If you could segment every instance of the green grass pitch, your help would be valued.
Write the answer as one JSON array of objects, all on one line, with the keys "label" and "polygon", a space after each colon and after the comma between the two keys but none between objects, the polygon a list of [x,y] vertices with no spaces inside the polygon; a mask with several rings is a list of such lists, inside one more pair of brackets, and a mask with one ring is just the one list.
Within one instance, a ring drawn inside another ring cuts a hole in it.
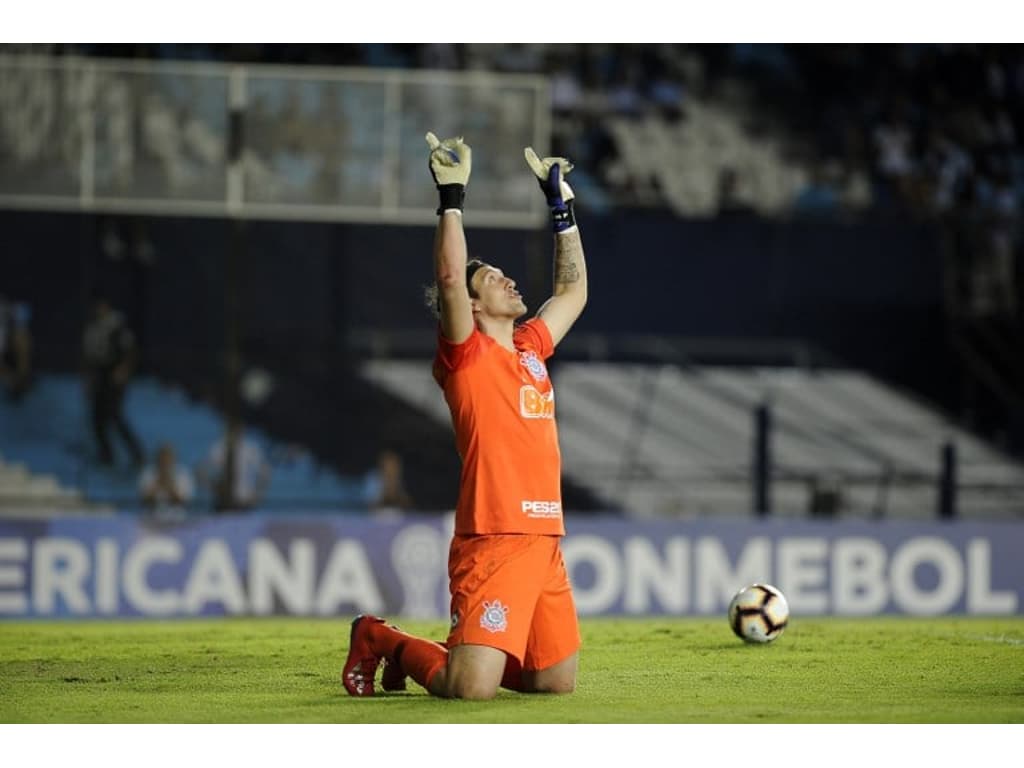
[{"label": "green grass pitch", "polygon": [[[1024,618],[794,618],[783,637],[766,646],[747,646],[732,635],[724,618],[585,619],[577,692],[568,696],[525,695],[504,691],[491,703],[433,699],[411,681],[407,692],[355,700],[344,693],[338,678],[348,645],[348,619],[213,619],[178,621],[7,621],[0,623],[0,723],[562,723],[1024,723]],[[403,629],[440,640],[445,634],[444,623],[402,621]]]}]

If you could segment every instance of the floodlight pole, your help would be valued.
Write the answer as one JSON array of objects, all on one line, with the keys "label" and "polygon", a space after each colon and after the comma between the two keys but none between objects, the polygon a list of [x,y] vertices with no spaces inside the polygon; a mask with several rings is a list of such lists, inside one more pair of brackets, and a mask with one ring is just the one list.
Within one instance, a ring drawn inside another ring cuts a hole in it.
[{"label": "floodlight pole", "polygon": [[242,214],[244,173],[243,158],[246,93],[245,73],[241,67],[233,67],[229,80],[229,120],[227,178],[227,191],[229,215],[229,243],[225,253],[224,299],[225,305],[225,356],[224,387],[225,431],[223,472],[216,491],[216,506],[223,511],[237,508],[236,487],[236,458],[242,433],[241,409],[239,388],[241,365],[238,272],[246,247],[245,219]]}]

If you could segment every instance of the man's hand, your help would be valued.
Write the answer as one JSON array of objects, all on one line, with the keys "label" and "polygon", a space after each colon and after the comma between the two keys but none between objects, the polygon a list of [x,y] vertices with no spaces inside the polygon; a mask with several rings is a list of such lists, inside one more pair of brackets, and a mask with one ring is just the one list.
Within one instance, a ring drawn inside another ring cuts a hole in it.
[{"label": "man's hand", "polygon": [[464,141],[462,137],[451,138],[440,141],[433,132],[428,132],[425,137],[431,151],[429,164],[432,174],[437,185],[453,184],[468,184],[471,168],[471,149]]},{"label": "man's hand", "polygon": [[541,159],[531,147],[526,147],[524,153],[527,163],[538,179],[540,186],[548,201],[549,207],[568,202],[574,199],[574,192],[564,178],[574,167],[568,159],[561,157],[548,157]]},{"label": "man's hand", "polygon": [[537,179],[552,212],[554,232],[565,231],[576,225],[573,208],[574,192],[564,178],[574,167],[568,159],[561,157],[548,157],[541,159],[530,146],[523,151],[527,162]]}]

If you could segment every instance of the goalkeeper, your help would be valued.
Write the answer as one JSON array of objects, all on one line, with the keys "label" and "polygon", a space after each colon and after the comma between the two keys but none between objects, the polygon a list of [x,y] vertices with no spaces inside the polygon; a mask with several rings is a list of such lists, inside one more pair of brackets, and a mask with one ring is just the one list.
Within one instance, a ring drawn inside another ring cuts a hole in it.
[{"label": "goalkeeper", "polygon": [[449,555],[451,630],[444,644],[408,635],[377,616],[358,616],[352,623],[348,656],[341,677],[350,695],[372,695],[377,667],[384,661],[383,690],[404,689],[406,675],[436,696],[472,699],[493,699],[500,686],[523,692],[571,693],[575,688],[580,637],[574,601],[560,546],[564,530],[560,483],[561,475],[553,389],[545,362],[582,312],[587,299],[587,274],[580,234],[573,213],[573,191],[564,179],[573,166],[564,157],[539,158],[531,147],[525,149],[527,165],[536,177],[549,205],[554,236],[553,294],[529,321],[517,323],[528,311],[513,279],[496,266],[477,260],[468,261],[462,209],[471,170],[471,149],[459,138],[441,141],[428,132],[429,166],[439,193],[438,221],[433,248],[435,283],[427,298],[439,317],[437,350],[432,370],[449,406],[462,466],[454,532]]}]

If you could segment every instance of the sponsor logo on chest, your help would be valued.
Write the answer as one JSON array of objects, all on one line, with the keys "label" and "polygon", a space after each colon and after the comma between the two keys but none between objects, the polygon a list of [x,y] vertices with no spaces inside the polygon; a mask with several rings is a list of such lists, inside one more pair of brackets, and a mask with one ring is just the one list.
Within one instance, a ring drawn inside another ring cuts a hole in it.
[{"label": "sponsor logo on chest", "polygon": [[521,387],[519,395],[520,415],[527,419],[554,419],[554,397],[553,390],[543,393],[531,385],[527,384]]}]

